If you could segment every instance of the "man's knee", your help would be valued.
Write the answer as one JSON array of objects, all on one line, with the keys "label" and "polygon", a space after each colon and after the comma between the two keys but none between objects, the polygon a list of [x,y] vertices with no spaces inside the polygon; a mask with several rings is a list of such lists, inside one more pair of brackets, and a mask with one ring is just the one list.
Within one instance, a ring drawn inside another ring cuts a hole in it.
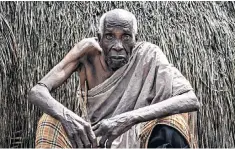
[{"label": "man's knee", "polygon": [[148,148],[189,148],[189,145],[187,141],[180,132],[172,127],[165,125],[156,125],[153,130],[150,136],[148,143]]},{"label": "man's knee", "polygon": [[52,117],[46,114],[43,114],[38,123],[36,134],[36,138],[35,145],[36,148],[67,148],[71,147],[69,140],[64,130],[62,125],[59,121]]}]

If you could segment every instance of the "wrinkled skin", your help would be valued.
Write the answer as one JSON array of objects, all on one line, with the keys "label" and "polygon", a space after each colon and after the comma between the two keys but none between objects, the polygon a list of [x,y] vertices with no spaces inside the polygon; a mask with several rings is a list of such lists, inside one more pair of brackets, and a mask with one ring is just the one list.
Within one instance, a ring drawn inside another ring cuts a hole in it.
[{"label": "wrinkled skin", "polygon": [[[132,50],[136,42],[136,34],[134,34],[133,25],[133,20],[129,14],[122,14],[122,15],[114,13],[108,13],[104,21],[104,27],[103,32],[98,34],[99,41],[104,53],[105,57],[105,61],[109,70],[114,71],[125,65],[128,61],[132,52]],[[109,119],[105,119],[93,127],[93,129],[95,132],[96,136],[102,136],[102,137],[99,143],[99,147],[106,147],[110,148],[112,143],[117,137],[131,128],[135,124],[132,120],[132,116],[116,116]]]},{"label": "wrinkled skin", "polygon": [[93,131],[92,131],[90,123],[87,122],[83,119],[71,111],[69,110],[65,110],[64,115],[64,119],[61,119],[61,122],[70,140],[73,147],[81,148],[84,147],[88,148],[92,146],[93,147],[97,147],[97,144],[96,137]]},{"label": "wrinkled skin", "polygon": [[[96,139],[94,133],[91,128],[90,124],[70,110],[66,108],[55,100],[50,94],[51,90],[56,88],[62,84],[74,71],[78,70],[82,88],[84,91],[85,80],[88,80],[88,89],[90,89],[106,80],[109,77],[118,69],[127,63],[131,54],[135,41],[135,36],[133,33],[132,18],[127,14],[122,14],[126,18],[112,19],[117,17],[115,13],[109,13],[105,19],[104,30],[102,34],[98,34],[98,38],[87,38],[82,40],[74,46],[61,62],[54,67],[40,82],[46,84],[47,88],[37,85],[30,91],[29,99],[43,111],[59,120],[62,124],[71,142],[73,147],[97,147]],[[115,127],[117,123],[124,122],[124,120],[120,121],[120,122],[113,118],[106,123],[107,125],[114,124]],[[103,130],[105,125],[99,125],[99,130]],[[118,131],[120,135],[123,131]],[[105,146],[102,142],[100,146]],[[98,131],[97,136],[101,135]],[[117,138],[116,134],[113,138]]]},{"label": "wrinkled skin", "polygon": [[91,127],[94,131],[96,136],[101,136],[101,141],[100,139],[99,146],[101,147],[105,147],[110,148],[112,144],[113,141],[119,136],[124,133],[128,130],[133,126],[139,123],[144,122],[158,118],[160,118],[174,114],[188,112],[197,110],[199,107],[199,103],[193,91],[189,91],[189,92],[170,98],[159,103],[148,106],[131,111],[112,117],[108,119],[104,119],[94,126]]},{"label": "wrinkled skin", "polygon": [[[30,101],[36,105],[44,112],[59,120],[62,124],[72,145],[74,148],[91,147],[97,147],[96,137],[91,127],[90,123],[89,123],[70,110],[65,107],[53,98],[50,93],[51,90],[56,88],[62,84],[77,68],[80,65],[90,65],[87,61],[87,57],[96,57],[93,59],[93,63],[98,63],[97,67],[101,67],[100,72],[105,75],[110,76],[110,74],[105,63],[104,58],[102,54],[102,50],[96,38],[87,38],[82,40],[74,46],[61,62],[54,67],[40,82],[44,83],[47,87],[39,85],[34,86],[29,93],[29,97]],[[94,86],[100,82],[94,82],[90,81],[90,87]],[[98,78],[97,81],[104,81]],[[99,74],[93,74],[96,75],[101,75]]]},{"label": "wrinkled skin", "polygon": [[62,124],[71,142],[73,147],[97,147],[96,137],[101,136],[100,142],[98,142],[100,147],[111,147],[112,141],[136,124],[159,118],[173,114],[193,111],[199,108],[199,104],[195,94],[191,91],[178,96],[173,97],[159,103],[135,110],[131,111],[106,119],[101,120],[99,123],[93,126],[70,110],[65,107],[51,96],[50,91],[60,86],[64,81],[70,77],[73,72],[78,71],[80,79],[82,90],[84,89],[86,79],[88,83],[88,90],[103,82],[113,74],[114,72],[127,63],[131,55],[131,53],[136,41],[136,36],[133,31],[132,18],[129,13],[125,13],[124,11],[111,11],[107,13],[104,23],[104,28],[103,33],[98,33],[98,39],[92,38],[88,38],[84,39],[74,46],[64,58],[61,62],[56,65],[40,82],[47,86],[36,85],[32,88],[29,94],[29,100],[44,112],[59,120]]},{"label": "wrinkled skin", "polygon": [[128,115],[118,115],[114,117],[108,119],[104,119],[94,126],[92,128],[94,131],[96,136],[102,136],[100,141],[99,143],[99,147],[105,147],[110,148],[112,144],[113,141],[119,136],[131,128],[134,124],[135,124],[132,113]]},{"label": "wrinkled skin", "polygon": [[133,28],[133,22],[130,15],[129,17],[128,14],[118,15],[114,13],[110,13],[112,14],[107,14],[105,19],[104,22],[104,28],[103,33],[98,34],[100,44],[104,52],[105,56],[106,64],[107,62],[108,67],[114,71],[118,69],[127,63],[131,54],[133,48],[136,42],[136,39]]}]

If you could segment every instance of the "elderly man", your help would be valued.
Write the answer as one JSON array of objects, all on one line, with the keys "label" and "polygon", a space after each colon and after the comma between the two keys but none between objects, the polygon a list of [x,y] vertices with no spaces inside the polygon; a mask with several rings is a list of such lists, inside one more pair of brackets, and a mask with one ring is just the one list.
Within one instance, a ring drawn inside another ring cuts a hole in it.
[{"label": "elderly man", "polygon": [[[137,34],[137,21],[133,14],[127,11],[120,9],[116,9],[106,13],[101,17],[98,38],[90,38],[84,39],[74,46],[64,58],[61,62],[56,65],[37,85],[33,87],[30,93],[29,98],[31,102],[40,107],[45,113],[39,122],[37,130],[36,143],[36,147],[121,147],[125,148],[144,147],[175,147],[187,147],[189,143],[181,131],[164,125],[156,125],[158,119],[171,115],[179,113],[194,111],[198,109],[199,103],[190,84],[182,75],[178,70],[169,63],[166,57],[156,45],[146,42],[136,42]],[[50,91],[61,85],[75,71],[79,73],[80,85],[78,90],[80,112],[76,114],[59,103],[51,96]],[[180,115],[183,120],[184,116]]]}]

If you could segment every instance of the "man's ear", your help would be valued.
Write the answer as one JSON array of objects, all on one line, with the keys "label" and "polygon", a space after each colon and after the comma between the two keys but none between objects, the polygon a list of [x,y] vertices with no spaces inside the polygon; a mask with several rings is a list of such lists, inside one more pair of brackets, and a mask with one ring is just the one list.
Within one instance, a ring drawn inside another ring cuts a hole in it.
[{"label": "man's ear", "polygon": [[97,34],[98,40],[99,43],[101,40],[101,33],[99,31]]}]

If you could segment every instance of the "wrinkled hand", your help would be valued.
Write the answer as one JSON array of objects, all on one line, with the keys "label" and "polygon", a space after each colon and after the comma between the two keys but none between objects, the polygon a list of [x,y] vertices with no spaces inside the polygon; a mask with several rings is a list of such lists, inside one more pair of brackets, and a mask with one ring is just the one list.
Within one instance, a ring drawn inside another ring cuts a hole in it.
[{"label": "wrinkled hand", "polygon": [[93,131],[94,130],[96,137],[101,136],[102,136],[100,141],[98,146],[104,148],[102,147],[110,148],[112,144],[113,141],[119,136],[128,130],[135,124],[133,120],[134,119],[129,116],[131,115],[127,115],[123,114],[122,115],[118,115],[114,117],[108,119],[104,119],[92,127]]},{"label": "wrinkled hand", "polygon": [[102,53],[102,49],[99,44],[97,40],[99,40],[95,37],[91,37],[93,38],[86,38],[80,41],[79,43],[75,44],[75,45],[72,49],[72,51],[71,51],[76,58],[82,58],[88,55],[94,55]]},{"label": "wrinkled hand", "polygon": [[92,129],[90,124],[77,115],[71,111],[65,108],[63,112],[63,115],[61,119],[60,117],[60,120],[68,136],[73,148],[80,148],[84,147],[88,148],[93,147],[93,148],[97,147],[97,144],[96,137]]}]

